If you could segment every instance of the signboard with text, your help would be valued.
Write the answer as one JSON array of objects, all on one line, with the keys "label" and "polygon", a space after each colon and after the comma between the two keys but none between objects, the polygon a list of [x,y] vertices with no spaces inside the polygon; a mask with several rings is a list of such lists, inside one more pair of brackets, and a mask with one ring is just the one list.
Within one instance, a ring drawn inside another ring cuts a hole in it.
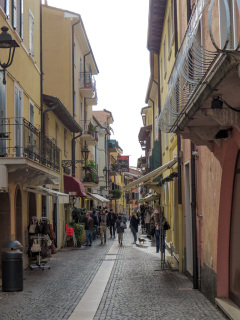
[{"label": "signboard with text", "polygon": [[129,156],[118,156],[117,159],[117,172],[129,172]]}]

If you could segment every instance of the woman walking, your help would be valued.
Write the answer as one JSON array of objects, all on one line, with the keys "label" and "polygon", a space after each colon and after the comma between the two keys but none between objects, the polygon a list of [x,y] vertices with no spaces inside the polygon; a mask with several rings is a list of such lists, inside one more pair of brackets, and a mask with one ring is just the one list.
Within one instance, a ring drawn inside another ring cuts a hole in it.
[{"label": "woman walking", "polygon": [[133,234],[134,240],[133,244],[136,244],[137,240],[137,236],[138,228],[139,220],[137,215],[134,210],[133,212],[132,210],[132,215],[130,221],[130,225],[131,231]]},{"label": "woman walking", "polygon": [[126,222],[123,221],[122,216],[120,213],[117,218],[116,224],[118,237],[118,241],[121,247],[122,244],[123,238],[124,229],[126,228]]}]

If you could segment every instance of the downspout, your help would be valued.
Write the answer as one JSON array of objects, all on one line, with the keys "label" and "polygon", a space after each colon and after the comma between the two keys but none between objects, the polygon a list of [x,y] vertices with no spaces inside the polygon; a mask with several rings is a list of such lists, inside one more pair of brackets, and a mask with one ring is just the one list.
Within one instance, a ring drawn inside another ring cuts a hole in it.
[{"label": "downspout", "polygon": [[[162,166],[162,144],[161,131],[159,127],[158,131],[159,147],[160,152],[159,154],[160,162],[160,166]],[[158,113],[160,116],[161,108],[161,101],[160,86],[160,84],[161,86],[160,81],[158,81]],[[160,79],[160,73],[159,58],[160,58],[158,53],[158,79]]]},{"label": "downspout", "polygon": [[[75,116],[75,79],[74,60],[74,27],[78,24],[79,24],[81,20],[79,15],[79,18],[77,22],[72,25],[72,81],[73,89],[72,93],[73,109],[73,119]],[[72,176],[75,177],[75,164],[74,162],[76,158],[75,149],[75,133],[73,133],[72,146],[72,159],[73,163],[72,166]]]},{"label": "downspout", "polygon": [[[192,210],[192,236],[193,256],[193,287],[194,289],[198,289],[198,264],[197,245],[197,231],[196,210],[196,191],[195,162],[195,156],[193,155],[193,151],[195,151],[195,147],[193,142],[191,142],[191,184],[192,200],[191,204]],[[191,15],[191,1],[187,0],[187,18],[189,22]]]},{"label": "downspout", "polygon": [[[152,111],[153,115],[153,142],[152,151],[154,147],[154,142],[155,138],[154,140],[155,128],[155,112],[154,108],[155,106],[154,102],[150,97],[149,99],[152,103],[153,113]],[[152,154],[152,170],[154,170],[153,154],[153,151]],[[156,83],[154,80],[152,81]]]},{"label": "downspout", "polygon": [[57,105],[52,106],[51,108],[47,109],[42,112],[42,131],[45,136],[45,114],[48,112],[55,110],[57,107]]},{"label": "downspout", "polygon": [[42,3],[40,3],[40,97],[41,101],[40,101],[41,119],[41,131],[45,134],[44,122],[43,105],[43,47],[42,34],[43,36],[42,27]]},{"label": "downspout", "polygon": [[195,156],[193,155],[193,151],[195,151],[195,147],[192,141],[191,144],[191,184],[192,200],[191,204],[192,210],[192,232],[193,252],[193,287],[194,289],[198,289],[198,265],[197,246],[197,231],[196,210],[196,193],[195,164]]}]

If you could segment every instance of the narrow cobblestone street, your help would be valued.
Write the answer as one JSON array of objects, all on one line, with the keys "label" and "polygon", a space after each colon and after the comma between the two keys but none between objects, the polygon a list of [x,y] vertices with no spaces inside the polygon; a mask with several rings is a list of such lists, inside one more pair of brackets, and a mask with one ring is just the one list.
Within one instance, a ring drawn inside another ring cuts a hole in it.
[{"label": "narrow cobblestone street", "polygon": [[[0,320],[14,320],[18,319],[35,320],[45,319],[50,320],[59,319],[79,319],[84,320],[89,318],[77,315],[75,309],[83,299],[86,292],[98,271],[106,260],[114,264],[98,308],[93,310],[94,320],[140,319],[145,320],[149,319],[174,320],[222,320],[227,319],[204,296],[199,290],[193,290],[191,281],[184,275],[170,269],[160,270],[160,255],[156,254],[154,244],[148,240],[142,245],[132,245],[132,233],[129,228],[125,233],[123,246],[118,249],[118,243],[116,239],[107,239],[107,243],[101,246],[99,238],[95,240],[92,247],[84,247],[77,249],[69,248],[63,249],[52,257],[49,262],[51,269],[42,270],[38,269],[24,271],[24,290],[20,292],[0,292]],[[118,252],[114,256],[111,252],[112,247],[117,248]],[[89,300],[90,306],[94,307],[94,302]]]}]

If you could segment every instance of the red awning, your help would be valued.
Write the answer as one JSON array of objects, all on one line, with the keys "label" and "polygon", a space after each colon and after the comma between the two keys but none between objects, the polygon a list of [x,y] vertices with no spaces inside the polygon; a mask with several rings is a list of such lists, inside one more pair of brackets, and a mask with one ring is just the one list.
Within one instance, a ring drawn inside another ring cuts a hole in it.
[{"label": "red awning", "polygon": [[85,189],[83,185],[77,178],[70,176],[64,175],[64,189],[66,193],[70,195],[74,195],[76,197],[86,197],[87,195],[85,191]]}]

